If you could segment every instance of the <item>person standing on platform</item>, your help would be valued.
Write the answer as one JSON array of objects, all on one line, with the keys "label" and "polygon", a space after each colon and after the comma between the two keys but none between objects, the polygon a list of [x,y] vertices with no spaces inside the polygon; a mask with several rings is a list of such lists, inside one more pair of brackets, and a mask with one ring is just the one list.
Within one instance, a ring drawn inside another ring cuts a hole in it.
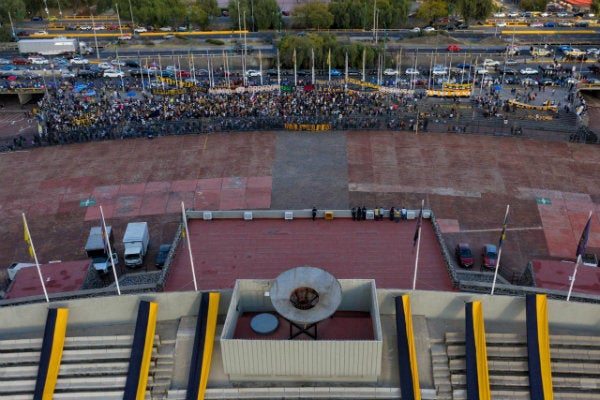
[{"label": "person standing on platform", "polygon": [[394,207],[391,207],[389,214],[389,219],[390,221],[394,221],[395,209]]},{"label": "person standing on platform", "polygon": [[352,220],[355,221],[356,221],[356,217],[357,213],[356,211],[356,207],[353,207],[351,210]]},{"label": "person standing on platform", "polygon": [[357,221],[360,221],[362,218],[362,211],[360,205],[358,208],[357,206],[356,217]]},{"label": "person standing on platform", "polygon": [[401,214],[401,219],[403,220],[407,220],[407,211],[405,207],[402,207]]},{"label": "person standing on platform", "polygon": [[315,221],[317,215],[317,211],[316,207],[313,207],[312,210],[312,220]]},{"label": "person standing on platform", "polygon": [[366,211],[367,211],[365,206],[363,206],[362,209],[362,220],[366,220]]}]

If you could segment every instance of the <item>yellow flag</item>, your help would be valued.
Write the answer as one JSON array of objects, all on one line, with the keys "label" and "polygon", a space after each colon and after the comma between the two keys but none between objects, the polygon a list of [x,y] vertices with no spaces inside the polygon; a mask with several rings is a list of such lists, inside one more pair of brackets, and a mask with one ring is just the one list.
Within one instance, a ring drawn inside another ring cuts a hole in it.
[{"label": "yellow flag", "polygon": [[23,213],[24,231],[24,239],[28,245],[28,251],[31,258],[34,259],[34,254],[30,236],[25,216]]}]

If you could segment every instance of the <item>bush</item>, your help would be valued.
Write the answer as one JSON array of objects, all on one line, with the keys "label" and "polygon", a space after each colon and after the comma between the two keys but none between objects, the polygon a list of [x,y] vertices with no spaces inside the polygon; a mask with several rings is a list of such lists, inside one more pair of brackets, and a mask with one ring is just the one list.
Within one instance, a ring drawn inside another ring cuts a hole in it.
[{"label": "bush", "polygon": [[226,43],[222,40],[210,38],[205,40],[207,41],[205,42],[212,44],[221,46],[225,44]]}]

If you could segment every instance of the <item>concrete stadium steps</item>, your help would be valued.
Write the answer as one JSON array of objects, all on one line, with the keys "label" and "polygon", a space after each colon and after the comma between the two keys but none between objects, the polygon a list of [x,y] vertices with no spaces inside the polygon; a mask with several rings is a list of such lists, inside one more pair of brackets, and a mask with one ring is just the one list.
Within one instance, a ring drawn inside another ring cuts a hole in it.
[{"label": "concrete stadium steps", "polygon": [[[550,351],[552,363],[552,377],[555,400],[585,399],[590,400],[600,399],[600,337],[589,336],[550,335]],[[527,343],[525,335],[486,333],[486,340],[491,391],[493,398],[530,399],[529,387]],[[466,399],[466,375],[464,333],[448,332],[445,340],[453,399]]]},{"label": "concrete stadium steps", "polygon": [[[133,342],[133,335],[108,335],[104,336],[92,336],[66,337],[65,343],[54,399],[122,399],[131,353],[131,346]],[[30,399],[34,391],[42,342],[41,339],[21,339],[0,341],[0,399]],[[172,371],[174,342],[161,343],[159,335],[155,335],[146,398],[162,398],[152,396],[152,391],[156,390],[164,396],[170,385]]]},{"label": "concrete stadium steps", "polygon": [[452,400],[452,386],[449,365],[449,360],[446,348],[443,342],[431,343],[430,350],[432,364],[434,385],[438,400]]}]

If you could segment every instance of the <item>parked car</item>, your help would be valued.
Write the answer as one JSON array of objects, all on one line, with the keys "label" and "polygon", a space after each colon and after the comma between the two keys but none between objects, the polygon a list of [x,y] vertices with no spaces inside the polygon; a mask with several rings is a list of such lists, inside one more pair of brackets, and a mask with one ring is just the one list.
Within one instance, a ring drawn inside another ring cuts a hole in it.
[{"label": "parked car", "polygon": [[410,32],[416,33],[420,33],[421,31],[422,30],[418,27],[413,27],[415,28],[410,29]]},{"label": "parked car", "polygon": [[103,73],[103,77],[114,78],[121,78],[125,76],[124,72],[118,70],[110,69],[106,69]]},{"label": "parked car", "polygon": [[496,60],[488,59],[484,59],[483,63],[482,61],[482,66],[486,68],[493,67],[500,65],[500,62]]},{"label": "parked car", "polygon": [[405,72],[408,75],[418,75],[421,73],[415,68],[407,68]]},{"label": "parked car", "polygon": [[472,252],[469,244],[465,243],[460,243],[456,245],[455,252],[456,257],[458,262],[461,267],[466,268],[471,268],[474,262]]},{"label": "parked car", "polygon": [[21,57],[15,57],[14,59],[13,57],[12,63],[16,65],[21,65],[30,64],[30,62],[28,59]]},{"label": "parked car", "polygon": [[163,244],[161,245],[160,245],[155,264],[157,268],[162,268],[164,265],[166,261],[171,248],[171,244]]},{"label": "parked car", "polygon": [[428,33],[435,32],[436,29],[435,28],[431,26],[428,26],[424,28],[423,29],[422,31],[425,33]]},{"label": "parked car", "polygon": [[0,58],[0,65],[4,65],[12,63],[11,62],[11,60],[4,58]]},{"label": "parked car", "polygon": [[172,32],[173,30],[174,29],[170,26],[163,26],[165,27],[160,27],[159,30],[163,32]]},{"label": "parked car", "polygon": [[147,32],[147,29],[146,28],[142,26],[139,26],[134,29],[134,33],[143,33]]},{"label": "parked car", "polygon": [[330,76],[341,76],[342,74],[342,72],[334,68],[333,68],[328,72],[332,75]]},{"label": "parked car", "polygon": [[481,267],[489,269],[495,269],[497,264],[498,256],[498,251],[496,246],[491,244],[485,244],[482,249],[482,256]]},{"label": "parked car", "polygon": [[538,70],[530,67],[528,67],[521,69],[520,72],[523,75],[536,75],[540,72]]},{"label": "parked car", "polygon": [[452,44],[447,47],[447,51],[452,52],[457,52],[461,51],[461,49],[458,45]]},{"label": "parked car", "polygon": [[44,57],[38,56],[33,56],[28,58],[30,63],[36,65],[44,65],[49,64],[49,60]]},{"label": "parked car", "polygon": [[113,66],[109,63],[105,62],[102,62],[98,64],[98,68],[103,69],[101,70],[112,69]]},{"label": "parked car", "polygon": [[398,75],[398,70],[390,68],[388,68],[383,71],[383,73],[384,75],[389,76],[394,76]]},{"label": "parked car", "polygon": [[75,57],[70,60],[71,64],[78,65],[84,65],[89,63],[89,60],[85,58],[79,57]]},{"label": "parked car", "polygon": [[260,77],[262,75],[260,71],[251,69],[247,70],[246,71],[246,77]]},{"label": "parked car", "polygon": [[549,27],[553,28],[557,26],[556,25],[554,22],[550,21],[549,21],[544,24],[544,27]]}]

